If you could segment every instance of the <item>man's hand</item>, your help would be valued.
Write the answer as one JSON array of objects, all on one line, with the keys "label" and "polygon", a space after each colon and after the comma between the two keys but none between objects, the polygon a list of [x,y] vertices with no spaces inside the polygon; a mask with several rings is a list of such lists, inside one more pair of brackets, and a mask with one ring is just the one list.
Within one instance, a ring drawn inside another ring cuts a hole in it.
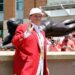
[{"label": "man's hand", "polygon": [[32,32],[33,28],[34,27],[30,25],[32,24],[28,24],[27,30],[24,32],[24,37],[26,38],[30,36]]},{"label": "man's hand", "polygon": [[28,24],[28,26],[27,31],[31,33],[33,29],[33,26],[30,24]]}]

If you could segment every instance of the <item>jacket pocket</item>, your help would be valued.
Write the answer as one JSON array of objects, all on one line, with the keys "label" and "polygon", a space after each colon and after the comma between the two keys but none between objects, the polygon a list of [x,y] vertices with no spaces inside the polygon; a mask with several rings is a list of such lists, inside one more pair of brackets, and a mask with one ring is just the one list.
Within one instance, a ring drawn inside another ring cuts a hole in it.
[{"label": "jacket pocket", "polygon": [[19,56],[20,54],[20,58],[24,61],[26,61],[28,59],[28,55],[27,55],[21,51],[20,50]]}]

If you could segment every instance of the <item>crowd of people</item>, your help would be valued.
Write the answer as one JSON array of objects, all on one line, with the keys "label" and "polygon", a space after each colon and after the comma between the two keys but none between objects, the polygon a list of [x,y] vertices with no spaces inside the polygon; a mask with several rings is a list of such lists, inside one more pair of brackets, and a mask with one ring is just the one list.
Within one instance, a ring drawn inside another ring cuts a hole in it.
[{"label": "crowd of people", "polygon": [[71,33],[62,37],[53,37],[47,38],[48,42],[48,49],[46,49],[50,52],[51,51],[55,52],[54,51],[60,52],[61,51],[75,51],[75,32]]},{"label": "crowd of people", "polygon": [[[71,33],[67,35],[60,37],[53,37],[47,38],[47,49],[50,53],[51,50],[51,52],[55,52],[68,51],[75,51],[75,32]],[[12,50],[13,52],[14,48],[8,47],[6,46],[2,47],[2,38],[0,36],[0,51],[4,51],[9,50],[9,51]]]}]

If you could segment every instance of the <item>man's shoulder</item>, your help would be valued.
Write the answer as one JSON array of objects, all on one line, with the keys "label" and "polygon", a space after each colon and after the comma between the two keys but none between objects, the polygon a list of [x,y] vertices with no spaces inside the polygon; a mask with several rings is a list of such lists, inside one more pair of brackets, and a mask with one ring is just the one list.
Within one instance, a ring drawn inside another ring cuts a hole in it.
[{"label": "man's shoulder", "polygon": [[17,30],[20,30],[27,29],[27,28],[29,24],[27,23],[22,23],[24,24],[19,24],[17,28]]},{"label": "man's shoulder", "polygon": [[18,27],[27,27],[27,23],[22,23],[24,24],[19,24]]}]

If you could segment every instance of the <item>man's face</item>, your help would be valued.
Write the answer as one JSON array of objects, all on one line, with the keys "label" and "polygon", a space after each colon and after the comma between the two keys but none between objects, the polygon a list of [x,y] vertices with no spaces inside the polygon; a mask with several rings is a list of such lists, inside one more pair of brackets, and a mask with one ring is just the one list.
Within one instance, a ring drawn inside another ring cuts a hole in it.
[{"label": "man's face", "polygon": [[42,19],[42,15],[40,14],[34,14],[30,16],[30,19],[33,23],[38,25],[39,24],[40,24]]}]

